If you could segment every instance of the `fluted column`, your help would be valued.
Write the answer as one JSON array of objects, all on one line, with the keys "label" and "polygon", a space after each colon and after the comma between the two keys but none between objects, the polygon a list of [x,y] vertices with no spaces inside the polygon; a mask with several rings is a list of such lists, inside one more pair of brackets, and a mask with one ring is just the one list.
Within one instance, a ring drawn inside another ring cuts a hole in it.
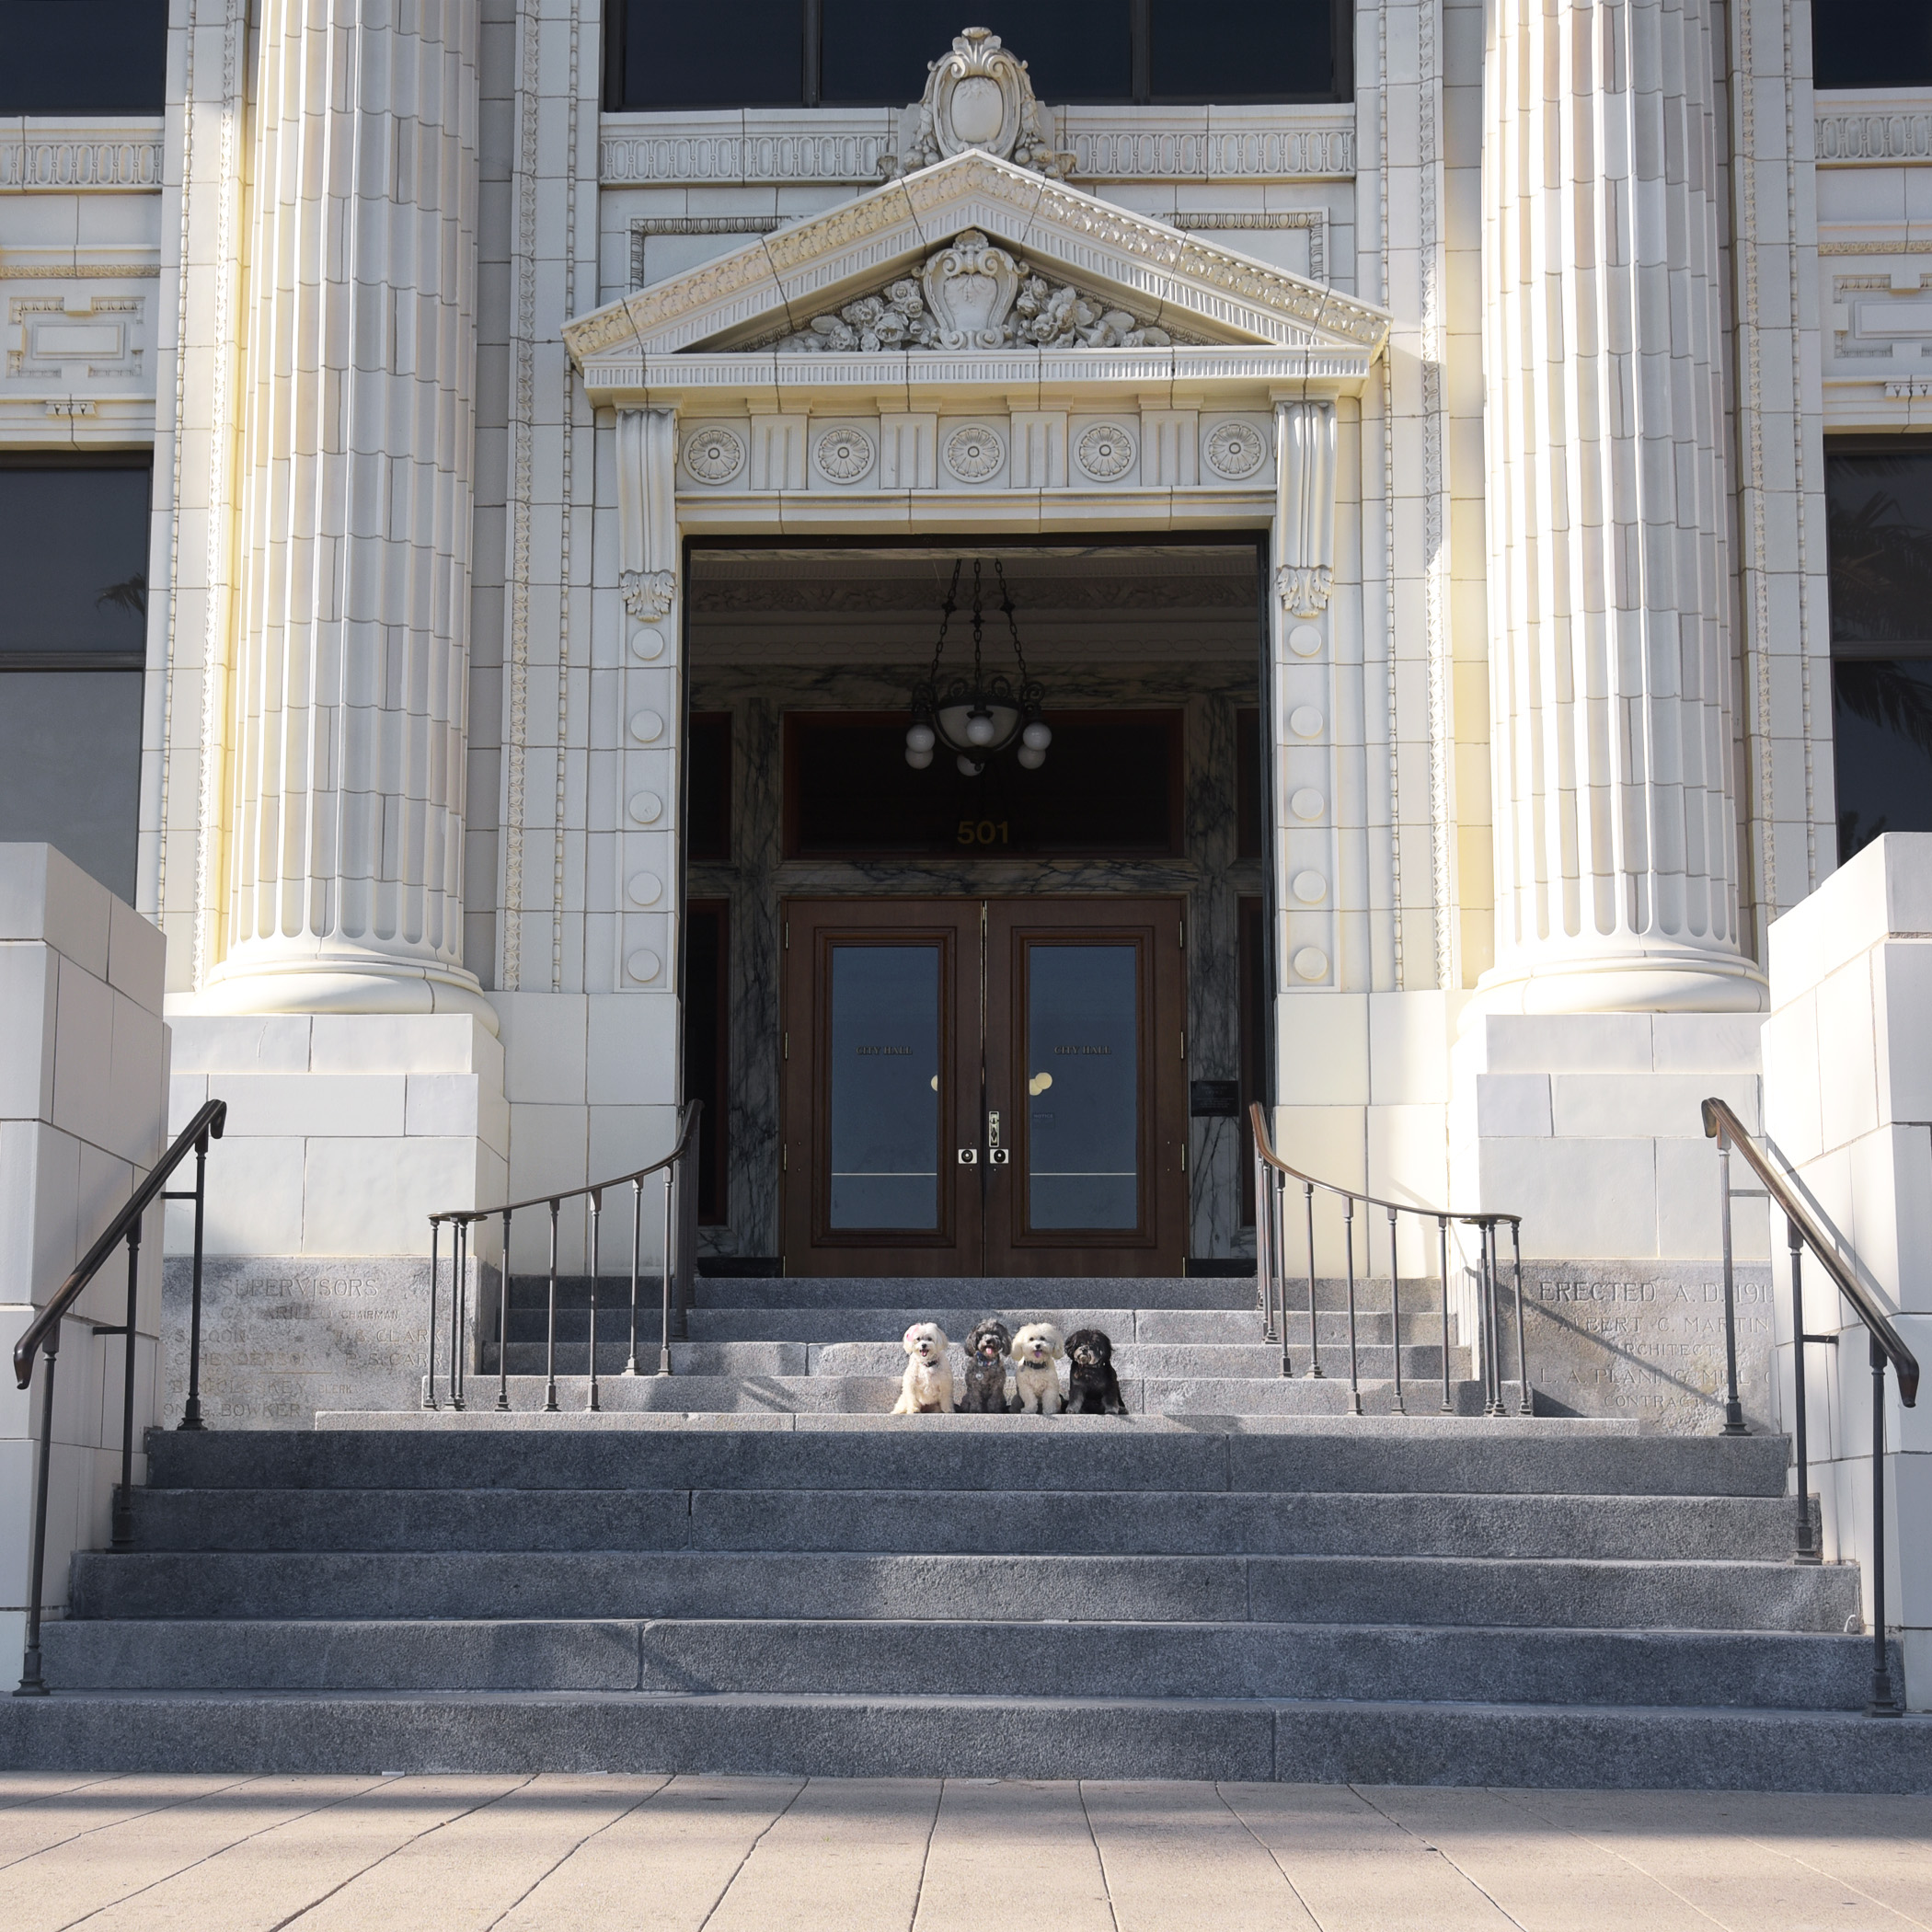
[{"label": "fluted column", "polygon": [[478,0],[263,0],[260,25],[234,675],[233,782],[225,881],[225,959],[209,979],[209,1004],[234,1010],[489,1011],[462,961],[461,893],[476,352]]},{"label": "fluted column", "polygon": [[1490,1006],[1536,1011],[1755,1009],[1763,983],[1738,951],[1737,833],[1731,756],[1713,0],[1490,0],[1485,95],[1484,337],[1488,395],[1489,591],[1498,964],[1481,983]]}]

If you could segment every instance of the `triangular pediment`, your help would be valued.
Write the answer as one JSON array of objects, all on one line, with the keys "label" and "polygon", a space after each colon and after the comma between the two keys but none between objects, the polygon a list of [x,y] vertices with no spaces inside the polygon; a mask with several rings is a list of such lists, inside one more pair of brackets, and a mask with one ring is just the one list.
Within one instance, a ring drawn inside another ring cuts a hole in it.
[{"label": "triangular pediment", "polygon": [[[967,151],[892,181],[690,270],[635,292],[565,325],[564,339],[580,371],[593,358],[794,351],[817,328],[832,348],[854,347],[826,323],[869,299],[889,304],[895,284],[919,281],[936,256],[955,242],[989,248],[1029,275],[1037,292],[1019,303],[1027,316],[1041,316],[1042,299],[1055,302],[1066,326],[1059,339],[1099,347],[1151,342],[1343,350],[1374,357],[1385,346],[1390,317],[1379,308],[978,151]],[[865,347],[911,351],[942,346],[917,318],[921,305],[905,294],[883,340]],[[1050,316],[1013,346],[1042,343]]]}]

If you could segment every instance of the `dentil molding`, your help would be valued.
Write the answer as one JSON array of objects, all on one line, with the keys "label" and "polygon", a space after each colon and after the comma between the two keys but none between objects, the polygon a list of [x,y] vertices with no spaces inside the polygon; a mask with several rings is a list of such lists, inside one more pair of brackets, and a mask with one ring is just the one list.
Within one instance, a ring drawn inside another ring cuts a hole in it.
[{"label": "dentil molding", "polygon": [[[1053,151],[1070,156],[1069,178],[1085,182],[1222,182],[1349,178],[1356,169],[1355,113],[1350,103],[1323,103],[1273,108],[1046,108],[1040,110]],[[674,183],[755,186],[821,183],[857,187],[877,181],[899,145],[898,111],[801,109],[606,115],[600,124],[600,185],[609,188]]]},{"label": "dentil molding", "polygon": [[16,121],[20,133],[0,140],[0,191],[159,191],[163,184],[163,125],[158,117],[101,122],[36,117],[30,121]]}]

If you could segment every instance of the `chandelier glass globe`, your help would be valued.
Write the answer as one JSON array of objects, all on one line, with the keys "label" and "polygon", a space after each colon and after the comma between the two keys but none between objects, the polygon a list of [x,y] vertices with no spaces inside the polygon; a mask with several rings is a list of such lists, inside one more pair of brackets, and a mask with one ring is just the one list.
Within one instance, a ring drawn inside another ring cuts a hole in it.
[{"label": "chandelier glass globe", "polygon": [[971,673],[956,673],[941,685],[941,664],[949,625],[958,606],[963,558],[955,563],[928,675],[913,691],[913,721],[906,733],[905,757],[912,769],[926,769],[939,746],[956,753],[956,766],[964,776],[978,776],[992,759],[1013,748],[1021,768],[1037,770],[1043,762],[1053,734],[1040,717],[1044,690],[1029,673],[1018,636],[1013,604],[1001,563],[995,558],[994,568],[1013,650],[1017,676],[986,670],[983,664],[983,563],[974,561],[971,605],[972,660]]}]

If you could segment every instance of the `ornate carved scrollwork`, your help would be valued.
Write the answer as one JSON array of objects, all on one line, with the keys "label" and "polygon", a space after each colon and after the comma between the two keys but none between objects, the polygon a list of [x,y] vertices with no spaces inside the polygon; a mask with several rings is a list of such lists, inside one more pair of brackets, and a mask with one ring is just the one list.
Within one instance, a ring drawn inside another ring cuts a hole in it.
[{"label": "ornate carved scrollwork", "polygon": [[787,336],[776,344],[779,353],[871,353],[888,350],[1167,347],[1175,339],[1168,332],[1066,284],[1052,283],[1024,259],[991,241],[983,232],[968,229],[926,259],[916,280],[906,278],[811,321],[808,328]]},{"label": "ornate carved scrollwork", "polygon": [[903,153],[885,155],[879,166],[881,178],[891,179],[971,149],[990,153],[1020,167],[1057,180],[1066,178],[1075,157],[1053,148],[1025,63],[1004,47],[999,37],[983,28],[969,27],[953,42],[951,52],[930,65],[923,99],[905,111],[917,117],[914,137]]},{"label": "ornate carved scrollwork", "polygon": [[620,573],[620,583],[626,608],[631,617],[640,622],[649,622],[663,618],[670,614],[676,595],[676,573],[668,568],[653,570],[626,570]]},{"label": "ornate carved scrollwork", "polygon": [[1332,589],[1333,570],[1328,566],[1280,566],[1276,572],[1276,590],[1283,608],[1297,617],[1310,619],[1319,616],[1328,605]]}]

